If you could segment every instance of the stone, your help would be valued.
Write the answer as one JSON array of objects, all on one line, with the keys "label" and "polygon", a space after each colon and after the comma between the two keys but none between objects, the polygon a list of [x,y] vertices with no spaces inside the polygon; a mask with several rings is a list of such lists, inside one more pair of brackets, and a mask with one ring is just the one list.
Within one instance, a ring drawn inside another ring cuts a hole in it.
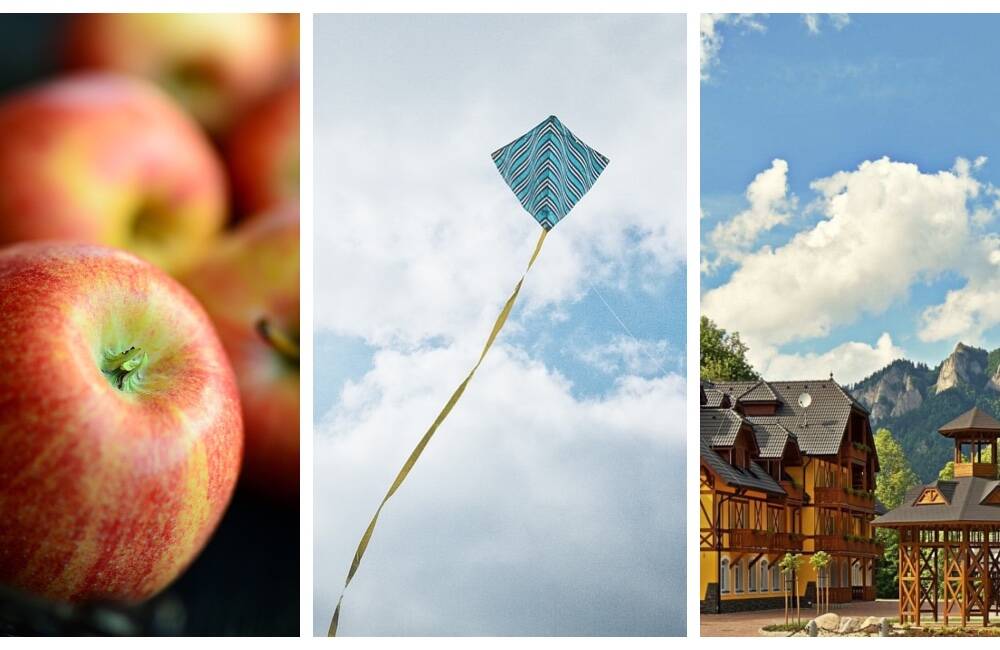
[{"label": "stone", "polygon": [[806,626],[806,631],[809,637],[818,637],[818,627],[815,620],[810,620]]},{"label": "stone", "polygon": [[860,628],[862,630],[875,632],[880,625],[881,621],[885,619],[879,617],[869,616],[861,623]]},{"label": "stone", "polygon": [[836,613],[828,612],[813,619],[819,629],[832,632],[836,632],[840,625],[840,618]]},{"label": "stone", "polygon": [[883,617],[880,621],[879,634],[881,636],[886,637],[891,635],[892,626],[888,619]]},{"label": "stone", "polygon": [[859,629],[859,619],[855,617],[842,617],[839,625],[837,628],[837,633],[842,635],[854,633]]}]

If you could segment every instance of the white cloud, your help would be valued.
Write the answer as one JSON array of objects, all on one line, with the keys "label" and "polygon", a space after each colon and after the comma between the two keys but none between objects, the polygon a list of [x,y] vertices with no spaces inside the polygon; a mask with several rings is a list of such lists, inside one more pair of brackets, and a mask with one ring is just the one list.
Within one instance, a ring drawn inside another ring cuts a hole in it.
[{"label": "white cloud", "polygon": [[879,338],[874,346],[861,342],[845,342],[821,353],[794,354],[777,352],[773,347],[750,351],[752,362],[761,375],[773,380],[790,379],[817,379],[826,378],[831,372],[839,383],[846,384],[857,382],[896,359],[905,358],[906,352],[894,344],[889,333],[885,332]]},{"label": "white cloud", "polygon": [[970,241],[966,253],[966,271],[968,280],[964,287],[948,291],[943,303],[929,307],[922,314],[919,338],[924,341],[960,340],[970,344],[981,344],[985,331],[1000,324],[1000,236],[991,233],[976,241]]},{"label": "white cloud", "polygon": [[[665,493],[656,488],[670,472],[683,473],[685,379],[675,374],[650,380],[627,376],[605,397],[582,400],[574,399],[567,380],[517,351],[502,345],[493,351],[459,405],[435,436],[403,487],[386,507],[366,556],[344,602],[341,634],[573,634],[653,634],[683,630],[668,613],[672,608],[682,617],[684,598],[677,598],[670,585],[683,584],[685,557],[674,545],[684,546],[684,482]],[[317,477],[337,478],[317,481],[315,521],[317,539],[315,629],[325,630],[357,540],[392,477],[467,368],[471,348],[377,353],[373,369],[358,382],[347,385],[341,404],[318,429],[315,449]]]},{"label": "white cloud", "polygon": [[[316,327],[319,332],[361,337],[374,351],[371,370],[347,384],[318,428],[315,449],[315,630],[324,632],[359,536],[405,457],[479,354],[483,339],[527,261],[540,230],[499,177],[488,154],[552,114],[612,161],[594,188],[551,234],[521,293],[517,310],[463,398],[383,515],[371,546],[344,603],[341,634],[592,634],[683,633],[684,596],[670,586],[684,583],[683,486],[675,499],[653,491],[665,472],[684,473],[684,379],[675,375],[643,377],[640,357],[624,347],[593,359],[622,368],[599,398],[576,399],[570,379],[507,343],[527,312],[540,312],[557,322],[593,284],[612,284],[633,296],[680,269],[685,257],[685,116],[684,20],[667,16],[356,16],[317,18],[317,109]],[[536,67],[539,60],[560,61],[557,74]]]},{"label": "white cloud", "polygon": [[727,329],[738,331],[752,347],[779,346],[792,341],[824,337],[835,327],[855,322],[862,314],[880,315],[896,301],[904,298],[913,284],[964,264],[970,238],[970,203],[982,189],[978,180],[957,171],[921,172],[916,165],[884,159],[863,162],[855,171],[839,172],[810,185],[820,196],[814,207],[824,218],[814,226],[798,233],[787,244],[774,248],[766,247],[745,256],[725,284],[703,295],[702,311]]},{"label": "white cloud", "polygon": [[728,220],[717,224],[708,236],[709,250],[716,252],[714,260],[703,264],[703,270],[713,270],[725,262],[737,261],[743,257],[761,234],[777,226],[789,222],[796,204],[795,196],[788,196],[788,163],[780,159],[774,159],[770,168],[759,173],[746,189],[746,197],[751,207]]},{"label": "white cloud", "polygon": [[[430,337],[482,336],[525,265],[540,230],[499,177],[488,153],[555,113],[578,135],[612,160],[594,188],[550,235],[522,296],[522,308],[557,310],[580,298],[591,283],[661,277],[680,268],[685,257],[684,176],[684,114],[683,21],[614,16],[604,18],[535,16],[491,17],[504,36],[504,48],[483,47],[474,15],[449,19],[458,23],[445,39],[426,38],[427,29],[441,29],[432,17],[413,18],[388,30],[377,53],[358,33],[342,34],[340,51],[365,51],[366,66],[358,68],[351,56],[332,60],[323,69],[339,83],[325,95],[318,91],[317,136],[317,185],[316,326],[375,344],[414,345]],[[539,60],[560,60],[559,72],[526,89],[524,73]],[[431,73],[463,47],[482,54],[440,74]],[[324,120],[325,106],[336,113]],[[510,52],[525,53],[511,61]]]},{"label": "white cloud", "polygon": [[719,53],[724,39],[721,28],[724,25],[742,27],[745,31],[764,32],[766,28],[759,15],[746,13],[736,14],[702,13],[700,19],[700,51],[701,57],[700,64],[702,81],[709,80],[711,68],[719,62]]},{"label": "white cloud", "polygon": [[[817,35],[821,32],[822,14],[811,14],[807,13],[802,15],[803,21],[807,29],[810,34]],[[850,15],[845,13],[830,13],[832,14],[825,14],[830,24],[835,30],[839,31],[845,28],[850,22]]]},{"label": "white cloud", "polygon": [[681,354],[675,350],[664,340],[644,340],[616,334],[609,342],[576,351],[578,358],[605,374],[614,375],[629,375],[646,376],[663,374],[665,366],[681,361]]}]

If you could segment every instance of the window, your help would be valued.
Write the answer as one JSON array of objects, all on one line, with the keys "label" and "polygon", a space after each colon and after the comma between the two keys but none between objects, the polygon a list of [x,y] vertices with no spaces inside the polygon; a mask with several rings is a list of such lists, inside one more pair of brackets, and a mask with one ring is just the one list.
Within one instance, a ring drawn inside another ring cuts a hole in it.
[{"label": "window", "polygon": [[780,580],[780,568],[777,564],[771,568],[772,577],[771,575],[772,587],[772,591],[781,591]]},{"label": "window", "polygon": [[769,574],[769,567],[767,559],[762,559],[760,565],[760,589],[763,593],[768,591]]},{"label": "window", "polygon": [[752,564],[748,566],[749,571],[748,574],[748,592],[757,592],[757,567]]},{"label": "window", "polygon": [[843,582],[842,586],[846,587],[851,586],[850,577],[850,560],[844,559],[842,566],[842,572]]},{"label": "window", "polygon": [[724,558],[721,560],[720,573],[720,593],[729,593],[729,579],[730,563],[728,558]]},{"label": "window", "polygon": [[734,573],[735,593],[742,593],[744,589],[744,581],[743,560],[739,560],[734,566]]}]

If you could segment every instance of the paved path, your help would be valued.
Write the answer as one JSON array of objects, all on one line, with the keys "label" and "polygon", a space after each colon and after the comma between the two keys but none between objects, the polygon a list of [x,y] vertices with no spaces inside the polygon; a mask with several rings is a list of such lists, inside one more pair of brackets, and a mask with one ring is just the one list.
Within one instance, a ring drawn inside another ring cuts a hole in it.
[{"label": "paved path", "polygon": [[[757,636],[761,627],[768,624],[784,622],[784,608],[722,614],[703,614],[700,618],[700,633],[702,637],[715,636]],[[858,616],[863,617],[872,616],[898,618],[898,600],[892,600],[877,600],[873,602],[857,602],[832,606],[830,610],[841,616]],[[802,621],[814,618],[815,609],[802,609]]]}]

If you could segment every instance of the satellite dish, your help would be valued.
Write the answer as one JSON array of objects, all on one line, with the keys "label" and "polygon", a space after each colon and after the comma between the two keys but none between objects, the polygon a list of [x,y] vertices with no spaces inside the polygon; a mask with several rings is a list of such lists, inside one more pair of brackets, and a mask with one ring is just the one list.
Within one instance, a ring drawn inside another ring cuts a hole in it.
[{"label": "satellite dish", "polygon": [[802,392],[798,397],[798,405],[804,409],[808,408],[811,404],[812,399],[811,396],[808,392]]}]

